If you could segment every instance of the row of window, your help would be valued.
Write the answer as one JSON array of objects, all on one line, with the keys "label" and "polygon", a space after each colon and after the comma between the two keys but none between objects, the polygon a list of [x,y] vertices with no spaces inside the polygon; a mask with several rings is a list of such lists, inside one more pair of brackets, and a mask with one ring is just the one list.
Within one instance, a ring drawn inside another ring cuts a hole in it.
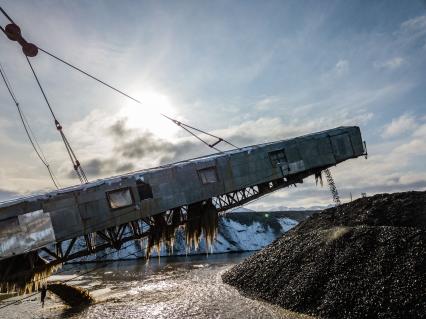
[{"label": "row of window", "polygon": [[[125,187],[127,188],[123,188],[107,192],[107,198],[110,208],[113,210],[129,207],[135,205],[135,200],[132,192],[130,187]],[[208,167],[197,171],[200,178],[202,184],[209,184],[217,182],[218,180],[216,169],[216,167]],[[150,185],[138,179],[137,184],[138,193],[141,200],[144,200],[149,198],[153,198],[152,189]]]},{"label": "row of window", "polygon": [[290,163],[297,162],[302,160],[302,157],[297,146],[290,146],[285,149],[269,152],[269,156],[271,163],[273,166],[284,165]]},{"label": "row of window", "polygon": [[274,151],[269,153],[269,157],[272,165],[275,166],[286,163],[288,163],[288,162],[284,149],[276,151]]},{"label": "row of window", "polygon": [[[124,188],[108,192],[107,195],[108,201],[111,209],[118,209],[131,206],[135,204],[134,198],[130,188]],[[269,157],[272,165],[274,166],[288,164],[288,159],[286,153],[287,152],[293,162],[301,159],[298,149],[294,147],[284,150],[285,149],[269,152]],[[215,183],[219,180],[215,166],[211,166],[203,169],[197,170],[198,175],[202,184],[206,185],[207,184]],[[153,198],[152,190],[150,185],[139,180],[138,179],[137,184],[138,193],[141,200]]]}]

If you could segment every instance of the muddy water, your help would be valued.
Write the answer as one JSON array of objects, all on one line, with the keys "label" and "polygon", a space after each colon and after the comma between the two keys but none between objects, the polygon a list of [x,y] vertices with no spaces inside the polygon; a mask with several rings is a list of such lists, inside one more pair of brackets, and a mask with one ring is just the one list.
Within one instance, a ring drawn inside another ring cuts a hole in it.
[{"label": "muddy water", "polygon": [[[96,299],[96,303],[86,308],[78,309],[67,308],[52,296],[48,297],[44,308],[41,308],[38,295],[20,303],[0,310],[0,318],[17,318],[21,319],[32,318],[71,318],[75,319],[92,318],[110,319],[115,318],[218,318],[307,318],[307,317],[287,312],[280,308],[268,304],[243,297],[233,288],[222,283],[221,274],[227,269],[249,255],[246,254],[219,254],[221,255],[178,257],[153,259],[147,264],[143,261],[125,261],[115,262],[70,282],[88,289]],[[59,279],[70,279],[75,274],[82,273],[95,267],[99,267],[99,263],[75,267],[73,264]],[[10,301],[0,301],[0,305]]]}]

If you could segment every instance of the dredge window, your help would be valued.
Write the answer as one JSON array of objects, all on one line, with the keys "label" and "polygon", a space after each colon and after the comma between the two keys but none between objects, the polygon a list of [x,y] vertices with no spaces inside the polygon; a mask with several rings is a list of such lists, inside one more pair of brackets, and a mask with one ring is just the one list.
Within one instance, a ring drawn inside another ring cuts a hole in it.
[{"label": "dredge window", "polygon": [[269,152],[269,157],[272,164],[272,165],[276,166],[280,164],[283,164],[288,162],[287,159],[284,149],[280,150],[274,151],[273,152]]},{"label": "dredge window", "polygon": [[153,198],[152,188],[151,187],[149,184],[144,182],[140,180],[137,180],[136,184],[137,184],[138,193],[140,198],[140,200],[148,199],[149,198]]},{"label": "dredge window", "polygon": [[208,184],[217,182],[218,180],[216,169],[216,167],[209,167],[207,168],[206,168],[198,170],[198,173],[201,180],[203,184]]},{"label": "dredge window", "polygon": [[130,188],[126,187],[127,188],[124,188],[107,192],[107,197],[110,208],[114,210],[114,209],[118,209],[128,207],[134,205],[134,198]]}]

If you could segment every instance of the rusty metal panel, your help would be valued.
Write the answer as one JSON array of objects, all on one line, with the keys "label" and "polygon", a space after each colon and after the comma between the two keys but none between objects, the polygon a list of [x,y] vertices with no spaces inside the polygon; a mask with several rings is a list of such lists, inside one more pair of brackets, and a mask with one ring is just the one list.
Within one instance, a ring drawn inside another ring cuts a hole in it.
[{"label": "rusty metal panel", "polygon": [[318,158],[320,159],[322,166],[330,165],[335,163],[336,162],[331,145],[331,141],[330,141],[329,137],[322,137],[317,140],[317,146],[319,150]]},{"label": "rusty metal panel", "polygon": [[4,220],[0,222],[0,259],[7,258],[16,255],[28,252],[55,242],[56,240],[52,225],[51,218],[49,213],[44,213],[43,210],[38,210],[32,212],[26,213],[10,219]]},{"label": "rusty metal panel", "polygon": [[365,150],[364,149],[364,144],[362,139],[360,129],[357,127],[355,127],[350,129],[350,138],[353,149],[355,153],[355,155],[363,154]]},{"label": "rusty metal panel", "polygon": [[336,160],[341,160],[352,157],[354,153],[349,135],[345,133],[345,134],[336,135],[331,137],[331,142],[333,150]]},{"label": "rusty metal panel", "polygon": [[324,165],[320,156],[318,155],[320,154],[317,141],[316,139],[310,139],[312,140],[303,141],[299,143],[298,148],[299,148],[300,154],[303,160],[303,166],[300,167],[300,171],[305,170],[305,166],[306,168],[315,167],[319,167],[324,166]]}]

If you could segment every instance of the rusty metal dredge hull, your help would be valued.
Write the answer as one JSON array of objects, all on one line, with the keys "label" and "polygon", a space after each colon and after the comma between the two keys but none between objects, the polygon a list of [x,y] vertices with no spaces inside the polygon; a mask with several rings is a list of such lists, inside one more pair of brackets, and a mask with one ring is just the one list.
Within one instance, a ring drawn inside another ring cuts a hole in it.
[{"label": "rusty metal dredge hull", "polygon": [[[119,249],[124,242],[145,237],[151,230],[140,225],[157,225],[160,221],[166,225],[177,225],[185,223],[189,216],[194,216],[208,206],[214,207],[216,211],[224,211],[251,201],[275,190],[302,182],[307,177],[348,159],[358,157],[367,153],[358,127],[341,127],[286,140],[252,146],[140,171],[35,196],[21,198],[6,202],[0,203],[0,264],[24,254],[32,254],[42,250],[50,256],[49,264],[57,264],[111,247]],[[86,246],[78,251],[73,246],[79,236],[84,236]]]}]

